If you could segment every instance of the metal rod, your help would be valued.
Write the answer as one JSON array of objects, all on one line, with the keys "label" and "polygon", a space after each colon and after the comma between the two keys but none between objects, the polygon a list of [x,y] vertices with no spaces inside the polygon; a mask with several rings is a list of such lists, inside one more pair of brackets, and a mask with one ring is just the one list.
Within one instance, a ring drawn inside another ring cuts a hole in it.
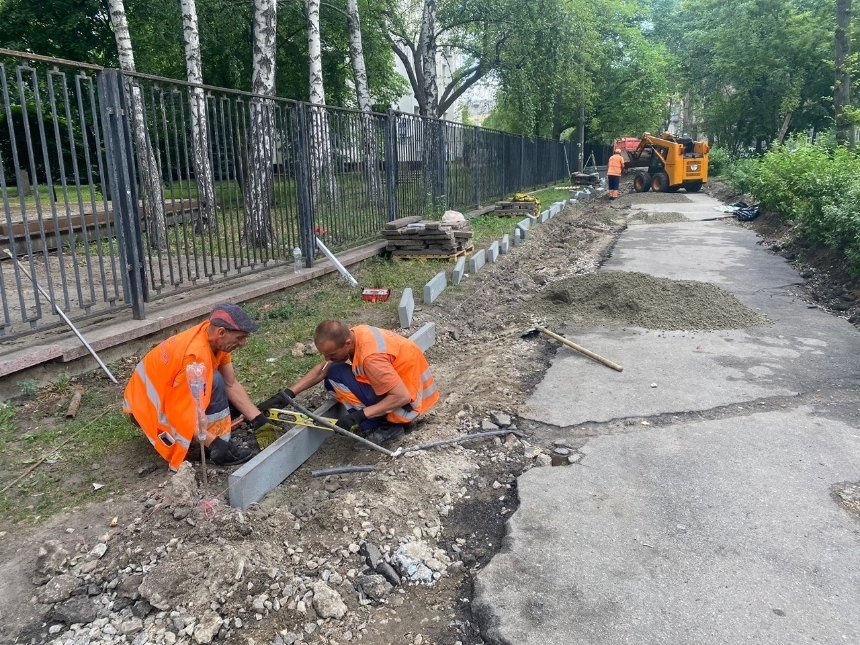
[{"label": "metal rod", "polygon": [[5,249],[5,253],[16,262],[19,268],[38,290],[51,304],[55,311],[71,329],[89,352],[95,359],[114,384],[118,384],[117,380],[109,369],[103,362],[91,346],[72,322],[58,306],[50,295],[44,291],[37,281],[35,277],[30,275],[20,261],[10,253],[9,249]]},{"label": "metal rod", "polygon": [[314,477],[322,477],[332,475],[336,475],[357,472],[373,472],[376,468],[372,465],[356,465],[354,466],[345,466],[326,469],[313,470],[310,474]]},{"label": "metal rod", "polygon": [[336,425],[331,423],[324,418],[310,411],[302,406],[283,391],[281,393],[292,407],[298,411],[308,416],[323,426],[341,435],[359,442],[390,457],[394,457],[398,455],[356,434],[343,429]]},{"label": "metal rod", "polygon": [[510,434],[520,437],[525,436],[521,431],[502,429],[500,430],[483,432],[474,434],[464,435],[450,439],[437,441],[398,449],[394,456],[399,456],[406,453],[423,450],[446,445],[459,444],[491,437]]},{"label": "metal rod", "polygon": [[357,281],[329,249],[325,245],[318,237],[315,237],[316,245],[323,253],[335,266],[339,272],[354,288],[359,286]]}]

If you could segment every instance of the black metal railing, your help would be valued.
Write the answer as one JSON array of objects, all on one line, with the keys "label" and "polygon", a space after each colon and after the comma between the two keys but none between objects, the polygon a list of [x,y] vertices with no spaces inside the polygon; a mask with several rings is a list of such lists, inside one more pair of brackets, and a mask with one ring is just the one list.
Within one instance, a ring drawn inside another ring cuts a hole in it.
[{"label": "black metal railing", "polygon": [[[376,238],[386,221],[408,215],[437,215],[447,208],[468,210],[519,190],[563,179],[577,154],[572,144],[526,137],[403,113],[370,114],[104,68],[0,49],[0,190],[4,202],[0,223],[0,337],[10,338],[60,324],[53,302],[74,320],[130,307],[135,318],[145,317],[145,304],[175,293],[277,266],[292,265],[297,248],[305,265],[314,261],[317,237],[333,250],[343,250]],[[50,297],[40,295],[36,282]]]}]

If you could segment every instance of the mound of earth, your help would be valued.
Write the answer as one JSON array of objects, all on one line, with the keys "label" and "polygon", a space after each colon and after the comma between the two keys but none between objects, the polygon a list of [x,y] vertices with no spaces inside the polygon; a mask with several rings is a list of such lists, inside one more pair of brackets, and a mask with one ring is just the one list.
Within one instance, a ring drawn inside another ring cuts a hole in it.
[{"label": "mound of earth", "polygon": [[688,203],[692,201],[688,196],[682,193],[653,192],[641,193],[632,192],[621,195],[615,202],[619,204],[626,204],[634,202],[638,204],[645,203],[653,203],[657,204],[664,203]]},{"label": "mound of earth", "polygon": [[702,330],[737,329],[767,324],[768,319],[740,302],[734,295],[715,285],[701,282],[672,280],[635,272],[608,271],[578,276],[557,282],[543,296],[555,306],[552,314],[562,320],[599,324],[627,325],[660,330]]},{"label": "mound of earth", "polygon": [[665,224],[691,221],[678,212],[643,212],[634,215],[630,223],[631,225],[636,224]]}]

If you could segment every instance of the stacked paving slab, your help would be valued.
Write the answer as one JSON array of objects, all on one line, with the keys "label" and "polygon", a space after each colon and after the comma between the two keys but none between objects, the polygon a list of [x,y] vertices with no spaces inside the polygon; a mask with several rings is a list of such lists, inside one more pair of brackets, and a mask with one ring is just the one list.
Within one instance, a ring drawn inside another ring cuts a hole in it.
[{"label": "stacked paving slab", "polygon": [[495,203],[495,208],[494,215],[504,217],[524,217],[528,215],[535,217],[538,212],[538,203],[527,201],[501,201]]},{"label": "stacked paving slab", "polygon": [[469,222],[461,222],[453,224],[422,220],[418,217],[406,217],[387,223],[381,235],[387,242],[387,250],[394,257],[451,258],[472,250],[473,246],[472,239],[473,234]]}]

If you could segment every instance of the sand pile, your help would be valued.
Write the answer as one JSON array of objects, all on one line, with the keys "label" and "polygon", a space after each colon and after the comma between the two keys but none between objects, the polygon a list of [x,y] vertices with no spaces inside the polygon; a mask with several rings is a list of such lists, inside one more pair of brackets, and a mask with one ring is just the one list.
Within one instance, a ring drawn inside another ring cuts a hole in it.
[{"label": "sand pile", "polygon": [[700,330],[737,329],[767,324],[768,319],[740,302],[734,295],[715,285],[701,282],[672,280],[634,272],[605,271],[562,280],[549,287],[543,296],[551,305],[550,314],[561,321],[634,326],[664,330]]}]

